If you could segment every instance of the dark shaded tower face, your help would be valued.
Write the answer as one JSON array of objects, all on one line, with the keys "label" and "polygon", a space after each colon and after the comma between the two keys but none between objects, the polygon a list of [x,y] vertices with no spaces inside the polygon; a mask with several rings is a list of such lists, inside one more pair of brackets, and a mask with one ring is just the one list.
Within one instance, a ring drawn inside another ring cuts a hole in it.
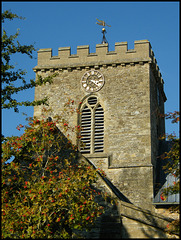
[{"label": "dark shaded tower face", "polygon": [[[128,51],[126,42],[115,43],[115,51],[108,52],[108,44],[97,44],[95,53],[89,53],[89,46],[77,46],[77,54],[70,55],[70,47],[59,48],[58,56],[52,56],[52,49],[40,49],[38,52],[38,64],[33,70],[44,77],[56,72],[59,73],[54,80],[53,84],[39,87],[35,91],[35,100],[48,95],[49,101],[49,105],[53,110],[52,117],[58,114],[63,116],[65,114],[64,109],[64,104],[67,98],[74,99],[76,106],[80,113],[76,112],[68,118],[69,122],[72,126],[81,125],[81,141],[77,142],[76,138],[72,135],[72,141],[79,145],[79,151],[88,158],[98,167],[102,168],[113,183],[129,200],[137,205],[151,209],[153,196],[153,187],[155,179],[156,163],[159,150],[158,137],[165,132],[164,120],[159,118],[159,114],[164,112],[164,103],[166,99],[163,88],[163,81],[152,50],[148,40],[134,41],[134,49]],[[41,116],[41,107],[35,107],[34,111],[34,115]]]}]

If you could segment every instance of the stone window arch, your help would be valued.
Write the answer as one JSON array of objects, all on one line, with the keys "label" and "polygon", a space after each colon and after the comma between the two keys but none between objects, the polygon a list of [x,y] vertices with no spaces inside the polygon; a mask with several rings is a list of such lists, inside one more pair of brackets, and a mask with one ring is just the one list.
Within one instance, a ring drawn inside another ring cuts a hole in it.
[{"label": "stone window arch", "polygon": [[89,97],[84,100],[80,109],[80,114],[81,138],[79,146],[80,152],[84,154],[90,154],[104,152],[104,110],[100,102],[98,97],[94,95],[90,95]]}]

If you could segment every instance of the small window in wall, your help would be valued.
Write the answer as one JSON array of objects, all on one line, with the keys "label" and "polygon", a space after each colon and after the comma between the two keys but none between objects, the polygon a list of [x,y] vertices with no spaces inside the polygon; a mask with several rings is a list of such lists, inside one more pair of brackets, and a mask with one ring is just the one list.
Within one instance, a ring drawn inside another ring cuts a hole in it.
[{"label": "small window in wall", "polygon": [[81,130],[81,138],[80,149],[81,153],[88,154],[104,152],[104,112],[103,108],[99,102],[97,97],[96,96],[92,96],[85,100],[80,110],[81,114],[80,120]]}]

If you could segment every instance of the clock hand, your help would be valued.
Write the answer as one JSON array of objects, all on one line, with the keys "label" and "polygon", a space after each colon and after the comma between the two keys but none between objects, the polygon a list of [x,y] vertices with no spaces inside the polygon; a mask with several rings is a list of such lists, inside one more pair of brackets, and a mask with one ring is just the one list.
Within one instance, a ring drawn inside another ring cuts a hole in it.
[{"label": "clock hand", "polygon": [[98,86],[98,83],[97,82],[99,81],[95,80],[91,80],[92,82]]}]

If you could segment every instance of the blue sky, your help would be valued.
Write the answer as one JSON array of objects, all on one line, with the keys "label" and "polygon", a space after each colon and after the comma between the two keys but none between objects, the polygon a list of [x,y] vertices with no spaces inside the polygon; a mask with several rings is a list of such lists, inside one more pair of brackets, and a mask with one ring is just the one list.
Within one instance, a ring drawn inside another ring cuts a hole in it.
[{"label": "blue sky", "polygon": [[[102,39],[101,26],[96,24],[96,18],[103,20],[111,26],[107,31],[106,37],[109,43],[109,51],[114,51],[114,46],[115,42],[128,42],[128,49],[134,49],[134,40],[142,40],[146,39],[150,41],[153,50],[164,81],[164,88],[167,98],[165,105],[165,112],[172,112],[179,109],[179,28],[180,30],[179,21],[179,1],[161,2],[103,2],[37,2],[31,1],[27,2],[14,2],[2,1],[2,11],[6,10],[10,10],[18,15],[26,18],[26,20],[19,20],[7,21],[3,26],[8,34],[14,34],[19,27],[20,31],[19,41],[23,44],[33,44],[37,50],[43,48],[53,48],[53,55],[57,55],[59,47],[71,46],[71,54],[76,54],[77,45],[90,45],[90,52],[95,52],[96,44],[100,44]],[[16,113],[12,110],[2,110],[2,132],[5,136],[18,135],[22,133],[17,130],[16,126],[20,124],[26,124],[25,117],[22,113],[24,112],[29,116],[33,116],[33,107],[20,107],[20,113]],[[32,69],[37,65],[37,53],[35,51],[33,60],[25,56],[17,55],[11,62],[16,65],[16,68],[27,69],[26,80],[35,78],[35,74]],[[17,99],[22,100],[28,100],[32,101],[34,98],[34,89],[17,94]],[[178,124],[171,124],[169,119],[166,122],[166,132],[169,133],[175,132],[179,136],[179,128]]]}]

